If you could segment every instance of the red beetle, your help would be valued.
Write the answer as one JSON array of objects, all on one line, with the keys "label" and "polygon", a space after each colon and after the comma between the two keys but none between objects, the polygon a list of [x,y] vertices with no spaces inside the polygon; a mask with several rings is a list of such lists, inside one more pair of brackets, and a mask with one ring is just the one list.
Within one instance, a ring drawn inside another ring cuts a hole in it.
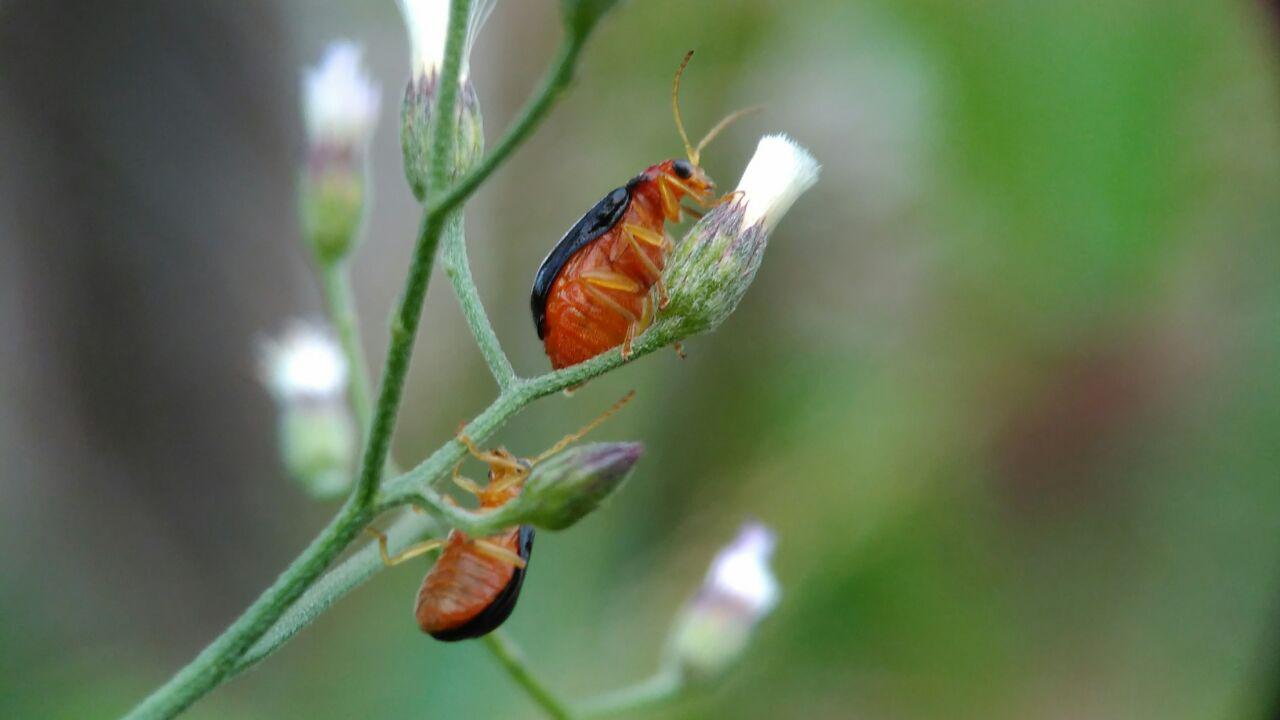
[{"label": "red beetle", "polygon": [[680,78],[693,53],[687,53],[673,81],[672,104],[676,124],[689,159],[674,159],[650,166],[623,186],[611,191],[583,216],[558,242],[536,272],[531,297],[531,309],[536,329],[554,369],[571,366],[620,345],[624,357],[629,355],[632,341],[652,322],[656,308],[664,308],[667,299],[661,276],[674,243],[664,230],[667,222],[679,222],[682,212],[701,215],[680,204],[686,196],[702,207],[712,206],[714,184],[698,164],[701,149],[732,121],[755,108],[739,111],[719,122],[696,147],[690,144],[681,119],[678,102]]},{"label": "red beetle", "polygon": [[[519,597],[533,544],[534,527],[521,524],[482,538],[472,538],[460,530],[452,530],[446,538],[421,542],[394,556],[389,555],[386,535],[372,528],[368,530],[377,537],[383,562],[389,567],[440,548],[441,554],[423,580],[415,605],[415,616],[421,630],[439,640],[454,641],[481,637],[496,629],[510,616]],[[635,395],[633,390],[581,430],[565,437],[544,453],[529,459],[517,458],[502,447],[488,452],[481,451],[465,434],[458,438],[473,456],[489,466],[488,483],[483,486],[458,474],[461,463],[453,470],[453,482],[478,498],[480,510],[491,510],[502,506],[519,495],[533,467],[538,463],[556,454],[591,431],[627,403]]]}]

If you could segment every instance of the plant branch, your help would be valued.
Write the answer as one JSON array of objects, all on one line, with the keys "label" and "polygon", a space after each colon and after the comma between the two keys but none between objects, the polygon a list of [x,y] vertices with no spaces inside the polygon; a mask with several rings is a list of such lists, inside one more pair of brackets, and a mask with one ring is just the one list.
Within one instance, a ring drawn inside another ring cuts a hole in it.
[{"label": "plant branch", "polygon": [[461,212],[453,212],[446,222],[444,234],[442,256],[446,273],[450,280],[470,330],[489,368],[501,390],[508,390],[518,379],[509,359],[503,351],[482,304],[477,288],[472,278],[465,242],[464,224]]},{"label": "plant branch", "polygon": [[341,552],[370,520],[368,510],[348,501],[336,517],[277,579],[228,629],[201,652],[194,660],[126,715],[126,720],[173,717],[225,680],[233,671],[238,658],[255,643],[325,570],[335,556]]},{"label": "plant branch", "polygon": [[487,179],[530,134],[545,117],[561,94],[571,82],[578,58],[586,38],[585,35],[567,35],[561,44],[552,68],[547,73],[516,121],[511,125],[497,145],[468,173],[439,198],[428,204],[432,213],[444,214],[456,209]]},{"label": "plant branch", "polygon": [[553,718],[560,720],[569,720],[572,716],[566,704],[561,701],[543,684],[532,674],[519,649],[501,629],[488,633],[483,639],[486,646],[507,671],[540,706]]},{"label": "plant branch", "polygon": [[[257,643],[242,655],[236,663],[231,674],[237,674],[263,660],[299,632],[316,620],[338,600],[385,568],[376,542],[370,542],[327,573],[311,586]],[[442,529],[431,519],[416,513],[405,513],[386,529],[389,551],[393,554],[414,543],[442,534]]]},{"label": "plant branch", "polygon": [[337,331],[349,368],[349,396],[362,434],[368,433],[373,410],[368,366],[359,332],[358,319],[350,281],[350,273],[346,261],[319,262],[321,283],[331,321]]},{"label": "plant branch", "polygon": [[[391,324],[391,340],[384,366],[377,404],[365,448],[354,496],[355,502],[364,508],[373,503],[387,458],[401,400],[437,247],[443,227],[444,216],[440,213],[426,212],[423,218],[401,301]],[[459,75],[470,9],[470,0],[452,0],[444,60],[441,75],[430,165],[430,187],[443,188],[448,180],[448,168],[452,158],[451,146],[456,124],[456,108],[459,92]]]}]

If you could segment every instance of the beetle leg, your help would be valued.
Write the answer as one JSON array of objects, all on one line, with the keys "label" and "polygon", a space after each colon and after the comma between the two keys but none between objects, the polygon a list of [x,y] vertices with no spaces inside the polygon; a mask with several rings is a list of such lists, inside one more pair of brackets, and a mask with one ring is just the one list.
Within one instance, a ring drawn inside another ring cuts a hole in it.
[{"label": "beetle leg", "polygon": [[652,299],[647,295],[642,302],[642,314],[640,318],[629,325],[626,334],[621,350],[622,358],[625,360],[631,356],[633,340],[651,324],[653,318]]},{"label": "beetle leg", "polygon": [[[656,266],[652,260],[641,248],[638,243],[637,235],[629,230],[624,228],[624,230],[627,234],[629,245],[640,260],[646,271],[647,279],[652,283],[661,283],[661,270]],[[662,247],[662,236],[652,233],[658,240],[653,244],[657,247]]]},{"label": "beetle leg", "polygon": [[590,278],[583,277],[583,281],[582,287],[596,300],[622,316],[629,321],[634,323],[637,319],[635,315],[631,311],[624,307],[606,293],[599,289]]},{"label": "beetle leg", "polygon": [[506,548],[484,539],[475,539],[471,541],[477,551],[493,559],[508,563],[517,568],[525,568],[527,564],[526,560]]},{"label": "beetle leg", "polygon": [[390,555],[388,549],[388,539],[386,534],[370,526],[365,530],[375,536],[378,541],[380,555],[384,565],[390,567],[422,555],[443,546],[445,540],[435,539],[418,543],[407,548],[394,556]]},{"label": "beetle leg", "polygon": [[705,216],[705,212],[681,205],[682,212],[696,219],[700,219]]},{"label": "beetle leg", "polygon": [[677,342],[673,344],[673,348],[679,358],[683,360],[683,359],[687,358],[687,354],[684,349],[681,342]]},{"label": "beetle leg", "polygon": [[463,444],[471,455],[480,461],[491,466],[498,466],[515,470],[519,470],[519,465],[513,461],[509,459],[492,452],[481,451],[465,433],[460,431],[457,436],[457,440]]},{"label": "beetle leg", "polygon": [[479,495],[481,489],[475,481],[460,475],[461,461],[453,468],[451,477],[452,481],[460,488],[474,495]]}]

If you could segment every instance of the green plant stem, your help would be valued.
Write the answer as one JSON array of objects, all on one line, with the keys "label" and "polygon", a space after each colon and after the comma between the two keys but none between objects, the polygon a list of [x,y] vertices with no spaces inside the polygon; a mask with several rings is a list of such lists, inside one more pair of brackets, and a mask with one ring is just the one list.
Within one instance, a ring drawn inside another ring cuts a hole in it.
[{"label": "green plant stem", "polygon": [[486,635],[483,639],[485,645],[513,678],[551,717],[560,720],[569,720],[572,716],[567,706],[562,702],[544,685],[534,676],[528,667],[519,649],[501,629]]},{"label": "green plant stem", "polygon": [[361,340],[355,303],[350,281],[349,267],[345,260],[321,264],[319,270],[322,287],[331,321],[337,331],[349,368],[349,396],[362,433],[368,433],[373,410],[368,365]]},{"label": "green plant stem", "polygon": [[[391,439],[396,422],[437,247],[445,220],[443,213],[426,212],[422,221],[403,294],[391,325],[391,338],[381,378],[377,405],[370,428],[353,498],[359,506],[368,507],[373,504],[388,455]],[[470,0],[452,0],[445,54],[440,80],[430,168],[430,187],[445,187],[452,158],[450,150],[456,123],[456,108],[459,91],[459,74],[470,10]]]},{"label": "green plant stem", "polygon": [[320,576],[332,561],[370,521],[370,512],[349,501],[334,519],[258,599],[221,635],[201,652],[194,660],[125,716],[129,720],[173,717],[218,685],[233,671],[238,658],[265,634],[275,622]]},{"label": "green plant stem", "polygon": [[581,718],[589,718],[610,716],[650,708],[667,703],[679,697],[685,688],[682,676],[676,668],[668,666],[661,669],[650,677],[634,685],[607,694],[583,703],[576,714]]},{"label": "green plant stem", "polygon": [[[233,674],[237,674],[263,660],[299,632],[317,619],[348,592],[368,580],[385,567],[376,542],[371,536],[369,543],[333,568],[311,586],[253,647],[244,653],[235,664]],[[386,529],[389,552],[394,555],[413,543],[443,535],[444,531],[436,521],[417,513],[404,513]]]},{"label": "green plant stem", "polygon": [[553,64],[518,117],[499,141],[469,173],[461,179],[439,198],[431,201],[429,206],[432,213],[448,213],[460,206],[508,157],[530,134],[546,116],[564,90],[570,85],[579,56],[586,39],[585,35],[569,35],[562,41]]},{"label": "green plant stem", "polygon": [[477,288],[472,277],[466,249],[464,223],[461,212],[453,212],[446,222],[443,241],[442,258],[446,273],[450,280],[468,325],[485,361],[501,391],[510,388],[518,379],[509,359],[503,351],[481,302]]}]

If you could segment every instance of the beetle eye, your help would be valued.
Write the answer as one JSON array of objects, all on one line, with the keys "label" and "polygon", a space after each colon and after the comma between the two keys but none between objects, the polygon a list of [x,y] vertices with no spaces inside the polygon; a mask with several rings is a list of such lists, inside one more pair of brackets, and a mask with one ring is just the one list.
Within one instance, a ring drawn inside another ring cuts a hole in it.
[{"label": "beetle eye", "polygon": [[675,160],[673,163],[673,170],[678,177],[682,179],[689,179],[693,173],[692,165],[687,160]]}]

